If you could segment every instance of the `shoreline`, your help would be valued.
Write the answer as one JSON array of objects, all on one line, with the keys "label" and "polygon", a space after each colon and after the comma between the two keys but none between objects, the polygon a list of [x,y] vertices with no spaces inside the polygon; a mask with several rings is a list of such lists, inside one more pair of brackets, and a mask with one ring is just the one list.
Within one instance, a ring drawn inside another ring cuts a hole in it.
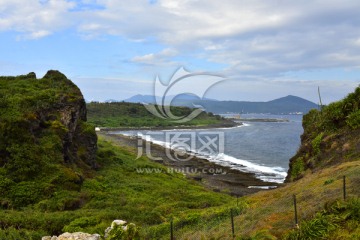
[{"label": "shoreline", "polygon": [[[260,191],[264,191],[267,187],[268,189],[277,188],[283,184],[271,182],[265,182],[257,178],[254,173],[244,172],[230,168],[231,167],[220,165],[203,158],[192,155],[192,159],[185,161],[176,161],[169,159],[166,155],[166,148],[157,144],[151,142],[147,142],[142,139],[142,147],[149,143],[151,147],[151,156],[157,158],[161,158],[161,160],[150,160],[159,163],[167,167],[168,171],[184,173],[183,174],[188,178],[198,182],[205,187],[216,192],[221,192],[235,196],[242,196],[251,194]],[[138,138],[117,134],[110,134],[109,131],[104,131],[97,134],[102,136],[107,140],[115,142],[119,146],[129,147],[137,153]],[[173,154],[175,151],[167,149]],[[188,153],[187,156],[191,156]]]},{"label": "shoreline", "polygon": [[242,122],[289,122],[291,121],[287,119],[283,119],[267,118],[242,118],[240,119],[233,119],[231,120]]}]

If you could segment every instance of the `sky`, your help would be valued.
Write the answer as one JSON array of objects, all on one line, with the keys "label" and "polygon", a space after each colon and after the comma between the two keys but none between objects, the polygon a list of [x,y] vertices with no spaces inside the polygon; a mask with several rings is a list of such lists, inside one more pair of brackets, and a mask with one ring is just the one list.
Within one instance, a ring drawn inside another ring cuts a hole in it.
[{"label": "sky", "polygon": [[[156,75],[166,86],[171,80],[172,76],[181,66],[191,73],[206,73],[224,76],[224,80],[209,87],[204,97],[223,100],[267,101],[289,95],[295,95],[318,103],[318,86],[324,104],[341,99],[360,85],[360,1],[354,0],[197,0],[8,0],[0,0],[0,75],[18,75],[35,72],[40,79],[49,69],[59,70],[79,86],[88,101],[103,101],[109,99],[123,100],[137,94],[153,94]],[[190,93],[204,83],[193,78],[186,91]]]}]

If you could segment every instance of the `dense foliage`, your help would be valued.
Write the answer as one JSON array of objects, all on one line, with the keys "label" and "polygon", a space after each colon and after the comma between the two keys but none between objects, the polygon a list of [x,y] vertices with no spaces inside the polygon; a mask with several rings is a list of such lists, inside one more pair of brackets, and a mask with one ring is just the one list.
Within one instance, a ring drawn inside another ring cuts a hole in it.
[{"label": "dense foliage", "polygon": [[308,169],[316,170],[333,164],[337,164],[346,161],[350,161],[357,160],[360,156],[359,145],[360,147],[360,140],[358,136],[360,135],[360,86],[355,91],[342,100],[325,106],[320,110],[312,110],[303,117],[303,122],[304,132],[301,138],[302,144],[297,154],[291,160],[290,168],[288,174],[287,181],[295,180],[302,177]]},{"label": "dense foliage", "polygon": [[303,122],[305,131],[307,131],[315,133],[319,133],[324,131],[329,132],[333,132],[340,129],[345,128],[352,129],[352,130],[360,128],[360,87],[357,87],[354,92],[349,94],[347,97],[340,101],[334,102],[322,108],[321,111],[313,110],[308,114],[304,118]]},{"label": "dense foliage", "polygon": [[[41,204],[42,208],[49,210],[73,209],[79,207],[81,201],[77,193],[81,186],[84,174],[92,167],[89,163],[89,155],[85,141],[81,143],[80,138],[86,138],[96,140],[94,129],[85,123],[86,115],[79,113],[78,119],[71,120],[71,117],[76,118],[75,113],[82,111],[81,106],[85,106],[84,100],[80,91],[75,85],[62,74],[56,71],[50,71],[41,79],[37,79],[34,73],[16,77],[0,77],[0,193],[0,208],[5,209],[21,208],[30,204]],[[55,199],[61,196],[67,196],[60,201],[53,203],[46,199],[51,198]],[[68,126],[63,118],[70,118]]]},{"label": "dense foliage", "polygon": [[[109,103],[101,103],[93,102],[87,104],[89,122],[99,127],[157,127],[176,126],[180,124],[175,122],[170,119],[162,119],[151,114],[142,104],[138,103],[117,102]],[[200,126],[203,125],[218,124],[224,121],[220,116],[214,115],[211,113],[202,112],[201,114],[191,121],[183,123],[182,125],[188,125],[192,126],[196,125]],[[171,107],[171,112],[176,116],[187,116],[194,110],[186,107]]]}]

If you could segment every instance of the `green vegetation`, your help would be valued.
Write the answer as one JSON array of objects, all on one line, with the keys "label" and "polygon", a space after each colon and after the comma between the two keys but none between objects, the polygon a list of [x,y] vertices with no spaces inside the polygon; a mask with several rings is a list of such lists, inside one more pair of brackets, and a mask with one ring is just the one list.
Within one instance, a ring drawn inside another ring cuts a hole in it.
[{"label": "green vegetation", "polygon": [[304,170],[304,164],[303,159],[304,158],[300,157],[293,163],[291,174],[291,178],[292,180],[298,178],[300,175]]},{"label": "green vegetation", "polygon": [[[88,116],[88,121],[93,124],[99,127],[161,127],[178,126],[179,123],[174,122],[170,119],[162,119],[155,116],[146,109],[142,104],[138,103],[117,102],[111,103],[101,103],[93,102],[87,104]],[[203,112],[193,120],[180,124],[183,126],[204,126],[213,124],[230,123],[217,115],[210,113]],[[176,116],[187,116],[194,110],[186,107],[171,107],[171,112]]]},{"label": "green vegetation", "polygon": [[311,141],[314,154],[316,155],[320,154],[321,151],[320,146],[322,139],[324,134],[322,133],[321,133],[317,136],[316,136],[314,140]]},{"label": "green vegetation", "polygon": [[[326,234],[323,239],[335,240],[354,239],[360,239],[360,226],[359,222],[360,208],[360,202],[359,198],[360,190],[358,186],[360,182],[360,163],[354,161],[344,163],[337,166],[329,167],[324,169],[320,172],[310,174],[298,181],[288,183],[280,188],[269,191],[264,191],[248,196],[242,198],[242,201],[246,202],[247,206],[234,220],[236,240],[246,239],[322,239],[309,235],[319,230]],[[226,239],[232,239],[230,233],[230,223],[229,219],[225,219],[216,225],[204,229],[195,227],[182,234],[182,239]],[[299,224],[299,229],[295,230],[293,197],[294,193],[297,197],[297,201]],[[348,200],[342,201],[342,177],[346,175]],[[330,178],[334,179],[326,185],[323,183]],[[336,223],[336,229],[332,228]]]},{"label": "green vegetation", "polygon": [[[234,207],[237,200],[230,196],[206,190],[195,182],[187,179],[181,174],[168,172],[164,166],[150,161],[146,157],[135,160],[136,156],[133,152],[112,145],[100,138],[97,160],[101,167],[94,176],[83,181],[81,189],[74,195],[70,195],[61,191],[49,199],[19,210],[4,210],[0,212],[0,239],[10,239],[1,236],[27,236],[20,239],[36,239],[40,236],[59,234],[65,231],[80,231],[103,234],[105,229],[109,226],[114,219],[121,219],[134,223],[140,227],[139,233],[142,237],[147,236],[155,239],[168,238],[169,230],[169,221],[174,218],[175,224],[184,224],[199,225],[207,219],[215,224],[221,220],[228,217],[230,207]],[[149,174],[136,172],[140,168],[151,168],[162,169],[163,172]],[[65,203],[74,202],[73,198],[78,200],[81,207],[71,210],[62,207]],[[54,209],[44,208],[43,204],[54,206]],[[245,203],[238,203],[245,207]]]},{"label": "green vegetation", "polygon": [[[102,139],[98,145],[93,125],[86,123],[86,106],[80,90],[62,74],[56,71],[50,71],[40,80],[33,74],[15,77],[0,77],[0,193],[0,239],[38,239],[46,235],[58,235],[65,231],[82,231],[102,234],[114,219],[122,219],[134,223],[140,227],[139,234],[157,239],[168,235],[169,220],[173,219],[176,224],[188,223],[199,224],[202,219],[222,219],[224,215],[235,204],[232,197],[205,189],[197,183],[187,179],[181,174],[168,172],[164,166],[152,162],[145,157],[135,161],[136,155],[132,151],[115,147]],[[203,113],[200,122],[194,121],[193,124],[212,123],[220,118]],[[138,168],[157,169],[163,171],[155,174],[137,173]],[[178,113],[185,114],[190,110],[185,108],[177,108]]]},{"label": "green vegetation", "polygon": [[327,132],[333,132],[343,128],[357,129],[360,125],[360,121],[359,117],[360,111],[360,87],[357,87],[354,92],[349,94],[347,97],[340,101],[332,103],[327,106],[323,107],[321,111],[315,110],[311,110],[308,114],[304,116],[303,123],[305,129],[314,133]]},{"label": "green vegetation", "polygon": [[135,224],[131,223],[126,226],[126,231],[122,226],[118,225],[112,226],[112,228],[107,237],[108,240],[138,240],[140,239],[139,230],[136,226]]},{"label": "green vegetation", "polygon": [[[123,219],[136,225],[129,224],[130,231],[125,232],[120,227],[109,233],[112,239],[168,239],[172,221],[177,239],[232,239],[229,212],[233,208],[236,239],[301,239],[305,238],[344,239],[359,239],[360,184],[359,117],[358,109],[360,92],[359,88],[342,101],[328,106],[319,111],[312,111],[304,117],[304,132],[301,148],[290,164],[290,180],[299,180],[270,191],[264,191],[239,199],[206,189],[197,182],[144,157],[137,159],[135,149],[120,147],[101,134],[98,142],[93,125],[86,123],[86,106],[80,90],[62,74],[56,71],[50,71],[41,79],[37,79],[33,73],[25,76],[0,78],[0,240],[38,239],[46,235],[58,235],[66,231],[72,232],[79,231],[102,234],[114,219]],[[123,103],[109,104],[110,108],[102,108],[102,104],[92,103],[96,112],[92,120],[104,121],[106,125],[119,127],[118,121],[122,114],[131,122],[128,126],[158,126],[150,113],[145,112],[142,106]],[[294,229],[292,197],[297,196],[300,222],[299,229]],[[193,125],[208,124],[214,120],[220,120],[210,114],[203,113],[200,118],[194,120]],[[348,200],[342,202],[342,177],[346,175]],[[176,107],[173,114],[186,115],[190,109]],[[138,169],[158,170],[150,174]]]},{"label": "green vegetation", "polygon": [[[50,71],[41,79],[36,79],[35,74],[13,77],[0,77],[0,193],[0,209],[19,209],[28,205],[37,204],[47,210],[77,209],[81,204],[81,197],[78,193],[84,176],[91,173],[92,162],[90,157],[95,154],[94,150],[88,151],[90,140],[96,148],[96,136],[93,128],[85,122],[86,116],[82,112],[85,107],[85,103],[80,91],[75,85],[62,74],[56,71]],[[55,201],[58,197],[63,200]]]},{"label": "green vegetation", "polygon": [[337,201],[329,206],[328,206],[322,211],[316,214],[312,219],[302,222],[298,230],[294,230],[289,233],[288,234],[285,239],[291,240],[306,239],[359,239],[360,235],[360,198],[353,198],[348,201]]},{"label": "green vegetation", "polygon": [[[360,157],[360,152],[358,148],[360,141],[359,137],[360,133],[360,86],[355,91],[342,100],[337,102],[332,103],[322,108],[321,111],[317,110],[312,110],[303,117],[303,122],[304,132],[301,138],[302,144],[296,155],[289,161],[291,162],[287,181],[292,181],[298,179],[296,176],[304,176],[307,169],[318,170],[330,165],[337,164],[347,161],[357,161]],[[299,173],[299,158],[302,158],[304,166]]]}]

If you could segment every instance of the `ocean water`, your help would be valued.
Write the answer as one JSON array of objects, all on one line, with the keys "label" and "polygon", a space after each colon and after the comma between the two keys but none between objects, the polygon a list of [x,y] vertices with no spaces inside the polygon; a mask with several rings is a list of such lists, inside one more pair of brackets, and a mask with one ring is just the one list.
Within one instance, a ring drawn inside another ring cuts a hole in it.
[{"label": "ocean water", "polygon": [[[230,167],[241,171],[254,173],[258,178],[268,182],[283,182],[286,176],[290,159],[296,152],[300,145],[300,136],[303,132],[301,115],[271,115],[249,114],[243,114],[241,118],[267,118],[288,119],[290,122],[246,122],[241,126],[232,128],[216,129],[204,129],[192,130],[186,129],[182,130],[148,131],[123,131],[113,132],[113,134],[137,135],[158,144],[169,148],[180,149],[171,139],[169,136],[175,136],[182,133],[189,136],[193,136],[194,141],[190,142],[180,136],[177,140],[183,141],[186,146],[181,150],[209,160],[221,165]],[[220,144],[221,152],[217,151],[211,152],[211,147],[219,149]],[[212,141],[216,135],[218,133],[217,140]],[[209,151],[206,147],[204,150],[204,145],[208,145]],[[196,137],[201,135],[201,139]]]}]

